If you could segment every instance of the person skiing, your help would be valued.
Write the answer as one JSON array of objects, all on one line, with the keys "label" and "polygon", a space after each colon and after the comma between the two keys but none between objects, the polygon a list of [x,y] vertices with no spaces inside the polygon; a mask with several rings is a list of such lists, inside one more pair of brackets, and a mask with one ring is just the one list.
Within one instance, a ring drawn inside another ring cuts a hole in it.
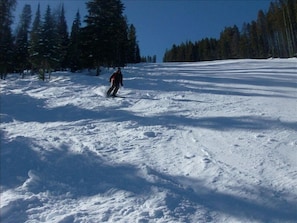
[{"label": "person skiing", "polygon": [[111,96],[116,97],[116,95],[120,87],[120,85],[123,86],[123,76],[121,72],[121,68],[119,67],[110,77],[109,81],[111,84],[111,86],[107,92],[107,96],[113,95]]}]

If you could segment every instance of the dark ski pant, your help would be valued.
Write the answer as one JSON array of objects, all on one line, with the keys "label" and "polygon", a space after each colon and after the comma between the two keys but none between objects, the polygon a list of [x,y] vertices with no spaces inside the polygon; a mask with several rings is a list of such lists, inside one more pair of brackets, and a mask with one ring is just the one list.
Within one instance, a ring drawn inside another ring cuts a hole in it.
[{"label": "dark ski pant", "polygon": [[[116,94],[118,91],[120,86],[118,85],[113,84],[109,89],[107,92],[107,96],[110,96],[111,94],[112,93],[112,96],[116,96]],[[113,94],[112,92],[113,91]]]}]

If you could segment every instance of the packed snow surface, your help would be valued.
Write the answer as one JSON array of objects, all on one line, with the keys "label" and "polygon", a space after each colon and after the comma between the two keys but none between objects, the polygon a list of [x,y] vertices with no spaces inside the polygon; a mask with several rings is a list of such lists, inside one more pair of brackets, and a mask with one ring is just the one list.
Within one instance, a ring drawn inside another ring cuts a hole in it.
[{"label": "packed snow surface", "polygon": [[51,79],[42,82],[35,76],[27,76],[23,79],[16,74],[8,75],[7,80],[1,80],[1,223],[31,222],[58,222],[62,223],[83,222],[87,223],[108,222],[203,222],[297,222],[297,59],[269,59],[265,60],[233,60],[193,63],[175,63],[130,65],[122,69],[124,77],[124,88],[120,89],[118,98],[106,98],[105,93],[109,85],[108,79],[113,70],[104,70],[99,77],[88,71],[80,73],[60,72],[52,73]]}]

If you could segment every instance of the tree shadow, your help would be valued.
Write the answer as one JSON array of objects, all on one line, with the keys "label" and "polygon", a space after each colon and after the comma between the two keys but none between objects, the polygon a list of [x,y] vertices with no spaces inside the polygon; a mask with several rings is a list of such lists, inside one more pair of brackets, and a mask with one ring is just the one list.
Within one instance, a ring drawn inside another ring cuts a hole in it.
[{"label": "tree shadow", "polygon": [[[114,185],[118,185],[117,188],[124,190],[130,190],[131,192],[138,193],[144,189],[143,187],[139,188],[139,184],[142,180],[136,175],[137,170],[131,165],[109,165],[103,159],[93,152],[86,150],[82,153],[75,153],[71,152],[68,145],[63,145],[59,148],[54,148],[47,150],[40,148],[37,152],[38,145],[35,146],[34,139],[19,137],[11,141],[6,140],[5,137],[1,137],[1,186],[3,190],[16,187],[24,184],[31,192],[38,193],[45,190],[55,191],[60,194],[64,194],[70,191],[79,196],[90,196],[98,193],[102,193]],[[134,179],[138,184],[129,185],[125,182],[132,182]],[[35,152],[32,148],[36,148]]]},{"label": "tree shadow", "polygon": [[162,114],[155,115],[149,116],[142,116],[132,112],[119,109],[114,111],[116,115],[111,118],[106,119],[102,119],[102,121],[111,121],[111,120],[120,122],[124,121],[128,121],[132,120],[143,126],[153,126],[160,125],[169,128],[177,128],[180,126],[187,126],[194,127],[203,128],[221,131],[244,130],[252,130],[257,131],[273,129],[287,129],[297,131],[297,122],[293,122],[283,121],[276,119],[260,116],[237,116],[233,117],[225,116],[210,117],[198,118],[190,117],[181,115],[183,111],[178,111],[176,115],[174,112],[166,112]]},{"label": "tree shadow", "polygon": [[[140,174],[140,167],[130,164],[112,165],[91,151],[85,151],[81,155],[71,152],[68,145],[63,145],[59,148],[53,148],[49,151],[35,151],[34,139],[22,137],[18,137],[12,140],[6,138],[5,133],[1,129],[1,192],[10,189],[20,187],[29,193],[36,194],[47,191],[54,196],[59,196],[70,192],[71,198],[76,199],[105,193],[113,189],[127,191],[136,196],[148,196],[153,193],[152,188],[157,188],[166,194],[165,204],[171,215],[177,218],[183,218],[185,222],[191,222],[191,215],[197,211],[196,207],[201,207],[211,212],[218,212],[231,216],[265,222],[297,222],[297,201],[286,199],[290,197],[296,198],[296,194],[288,193],[284,198],[281,193],[268,187],[264,187],[256,185],[242,185],[240,190],[247,192],[251,186],[255,195],[259,198],[255,201],[238,196],[209,189],[204,182],[197,179],[187,177],[168,175],[147,167],[147,174],[154,177],[155,181],[149,181],[146,175]],[[89,110],[70,105],[52,109],[45,109],[45,100],[37,99],[22,95],[5,95],[4,104],[1,97],[1,111],[7,113],[12,118],[4,118],[8,122],[13,120],[46,122],[63,121],[78,121],[84,119],[101,119],[105,121],[135,121],[144,126],[161,125],[168,128],[182,126],[198,127],[223,131],[238,130],[245,130],[289,129],[297,132],[297,122],[285,122],[273,119],[255,116],[226,117],[222,116],[201,118],[192,118],[169,112],[157,115],[144,117],[130,111],[121,110],[121,105],[110,108],[103,108],[99,111]],[[31,199],[17,199],[1,209],[1,222],[23,222],[27,220],[28,214],[25,208],[42,206],[43,201],[36,196],[31,196]],[[184,88],[176,87],[168,80],[161,83],[154,81],[151,86],[147,86],[148,90],[154,86],[159,89],[158,83],[165,87],[161,90],[171,89],[189,90],[188,86]],[[231,83],[257,85],[259,80],[226,80]],[[274,80],[269,85],[274,86],[293,87],[285,81]],[[204,82],[221,83],[222,79],[211,79],[206,77]],[[21,110],[15,110],[18,106],[14,106],[11,102],[23,105]],[[223,94],[222,90],[213,90],[212,93]],[[183,203],[190,203],[187,209]],[[187,185],[196,185],[194,189]],[[115,116],[111,115],[111,111],[117,114]],[[140,83],[137,88],[142,89]],[[187,184],[183,184],[186,180]]]},{"label": "tree shadow", "polygon": [[[174,179],[181,182],[186,180],[188,185],[190,184],[197,185],[195,191],[190,187],[182,188],[177,184],[167,183],[163,186],[171,191],[167,195],[167,200],[166,198],[167,205],[173,212],[176,210],[181,210],[179,206],[186,200],[191,202],[193,207],[196,205],[201,206],[207,209],[211,212],[215,211],[226,215],[235,217],[239,219],[251,219],[262,222],[295,222],[297,219],[297,200],[290,198],[296,198],[296,194],[287,194],[283,198],[280,192],[267,187],[248,185],[253,189],[249,189],[243,185],[240,186],[240,191],[244,193],[253,190],[253,196],[256,196],[256,200],[246,198],[218,191],[213,191],[205,186],[204,182],[199,182],[199,180],[179,176],[175,176]],[[158,175],[161,173],[155,173]],[[197,211],[194,208],[193,211]],[[189,219],[187,222],[191,222]],[[165,175],[166,178],[169,177]]]},{"label": "tree shadow", "polygon": [[[287,97],[296,98],[296,96],[279,94],[274,90],[270,93],[251,92],[251,89],[259,90],[259,87],[278,87],[286,89],[293,90],[297,87],[296,79],[297,77],[293,67],[272,68],[282,75],[275,75],[271,74],[271,68],[267,67],[255,67],[252,69],[244,69],[240,66],[240,62],[238,68],[234,67],[227,69],[224,63],[222,66],[216,64],[210,65],[188,64],[191,66],[183,66],[186,64],[180,64],[163,65],[160,67],[156,66],[155,68],[150,67],[146,68],[139,68],[140,73],[137,77],[137,81],[133,79],[127,81],[131,88],[138,90],[154,90],[163,92],[176,91],[188,91],[200,93],[204,93],[222,95],[247,96],[260,97]],[[237,64],[238,60],[231,63]],[[218,86],[218,84],[222,84],[225,86]],[[145,74],[141,74],[142,69]],[[131,75],[135,75],[133,70]],[[250,63],[253,65],[254,61]],[[151,75],[144,75],[148,73]]]},{"label": "tree shadow", "polygon": [[46,108],[46,100],[33,98],[27,95],[10,94],[10,95],[1,96],[1,113],[9,115],[11,117],[10,119],[6,117],[3,121],[2,119],[1,122],[10,121],[14,119],[16,120],[28,122],[34,121],[42,123],[60,121],[76,121],[84,119],[100,118],[100,112],[84,109],[70,104],[61,107],[53,108]]},{"label": "tree shadow", "polygon": [[199,127],[217,130],[223,131],[234,130],[258,130],[281,129],[287,129],[295,131],[297,131],[297,123],[295,122],[290,122],[280,121],[279,119],[275,119],[267,118],[259,116],[248,116],[230,117],[226,117],[222,116],[220,117],[211,117],[201,118],[197,120],[197,126]]},{"label": "tree shadow", "polygon": [[129,164],[117,165],[111,165],[107,163],[100,157],[92,151],[86,150],[82,153],[75,153],[71,152],[68,145],[63,145],[58,148],[54,148],[46,150],[35,145],[34,139],[22,137],[18,137],[13,140],[8,140],[1,130],[1,168],[0,172],[1,188],[1,193],[12,189],[17,189],[18,193],[24,195],[1,208],[0,216],[1,222],[24,222],[28,219],[29,215],[26,210],[29,208],[43,206],[45,201],[38,194],[47,192],[50,197],[54,196],[59,200],[67,195],[74,199],[102,194],[112,190],[119,190],[128,191],[133,194],[143,194],[150,191],[150,186],[146,180],[138,175],[139,170],[134,166]]},{"label": "tree shadow", "polygon": [[[147,166],[145,171],[141,170],[139,166],[128,164],[112,165],[105,162],[102,158],[90,151],[86,151],[81,154],[76,154],[70,151],[67,145],[42,153],[32,150],[33,139],[18,138],[13,142],[6,141],[1,146],[1,182],[3,189],[21,187],[24,193],[38,194],[45,191],[52,196],[62,197],[66,193],[73,199],[79,199],[83,197],[90,197],[106,193],[110,191],[127,191],[132,196],[149,199],[157,187],[159,192],[165,193],[165,206],[170,218],[181,219],[185,222],[191,222],[194,213],[202,209],[210,213],[220,213],[240,219],[251,219],[261,222],[293,222],[297,220],[297,201],[289,198],[296,198],[296,194],[287,193],[285,197],[281,192],[267,187],[247,185],[240,185],[239,191],[247,194],[252,192],[256,200],[246,198],[236,195],[213,190],[207,187],[206,183],[199,179],[181,176],[167,175]],[[25,222],[28,218],[27,208],[42,206],[46,202],[37,196],[30,196],[31,198],[22,198],[11,202],[1,209],[1,222]],[[210,214],[204,214],[205,219],[211,220]]]}]

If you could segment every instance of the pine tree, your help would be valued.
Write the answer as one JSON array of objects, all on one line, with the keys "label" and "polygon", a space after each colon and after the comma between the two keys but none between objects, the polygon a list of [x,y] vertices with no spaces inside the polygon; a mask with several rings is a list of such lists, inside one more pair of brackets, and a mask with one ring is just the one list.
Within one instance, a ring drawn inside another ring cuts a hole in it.
[{"label": "pine tree", "polygon": [[292,57],[297,51],[296,47],[297,43],[296,33],[297,25],[297,18],[295,17],[294,8],[294,1],[296,5],[296,1],[292,0],[281,0],[280,3],[281,3],[281,7],[283,18],[283,32],[285,36],[286,41],[286,45],[288,54],[288,56]]},{"label": "pine tree", "polygon": [[164,62],[185,61],[189,61],[189,53],[193,53],[194,61],[236,58],[267,58],[268,56],[277,57],[291,57],[295,55],[297,56],[297,0],[280,0],[271,3],[267,15],[261,9],[258,13],[257,21],[253,21],[250,23],[244,23],[242,29],[241,34],[236,26],[231,27],[227,27],[222,31],[219,40],[215,39],[211,41],[207,38],[196,42],[192,48],[190,43],[178,45],[179,46],[173,45],[172,50],[166,50],[164,57]]},{"label": "pine tree", "polygon": [[139,45],[137,43],[136,48],[136,63],[140,63],[141,61],[141,57]]},{"label": "pine tree", "polygon": [[56,23],[57,35],[57,43],[56,43],[58,47],[57,50],[58,55],[59,65],[62,70],[66,69],[69,64],[69,63],[67,59],[67,53],[69,42],[69,35],[67,29],[67,23],[65,17],[64,5],[62,5],[60,10],[59,10]]},{"label": "pine tree", "polygon": [[261,9],[258,13],[257,24],[256,22],[257,27],[258,39],[258,57],[261,58],[267,58],[269,53],[267,52],[269,51],[268,46],[269,45],[268,42],[269,41],[268,32],[267,21],[266,16],[262,10]]},{"label": "pine tree", "polygon": [[31,22],[31,16],[32,18],[31,11],[31,6],[27,4],[26,4],[23,9],[20,19],[19,25],[17,29],[16,39],[15,42],[14,63],[15,68],[22,73],[23,73],[24,69],[30,69],[29,56],[28,48],[29,40],[29,29]]},{"label": "pine tree", "polygon": [[16,0],[1,0],[0,3],[0,71],[1,79],[5,77],[8,72],[12,71],[13,57],[13,38],[11,30],[11,25],[13,21],[12,12],[13,11],[16,4]]},{"label": "pine tree", "polygon": [[31,35],[29,50],[31,63],[34,70],[39,72],[40,77],[43,81],[45,78],[45,73],[48,72],[50,78],[50,74],[52,70],[57,68],[59,64],[59,54],[58,50],[59,41],[58,43],[56,24],[53,16],[51,13],[51,9],[48,4],[44,17],[44,21],[41,21],[40,9],[40,5],[38,5],[36,16],[34,20]]},{"label": "pine tree", "polygon": [[239,46],[239,58],[249,58],[251,57],[250,46],[250,34],[249,36],[250,24],[248,23],[244,23],[242,29],[240,37]]},{"label": "pine tree", "polygon": [[155,55],[153,55],[152,62],[155,63],[157,62],[157,56]]},{"label": "pine tree", "polygon": [[35,17],[33,23],[32,29],[30,34],[29,49],[29,59],[31,63],[33,71],[37,72],[40,68],[40,66],[42,59],[42,55],[40,51],[41,41],[41,33],[42,29],[41,24],[42,26],[40,10],[40,5],[38,4]]},{"label": "pine tree", "polygon": [[178,46],[175,44],[173,44],[172,49],[171,51],[168,59],[169,59],[168,61],[175,62],[179,61],[178,60],[177,56],[178,58]]},{"label": "pine tree", "polygon": [[187,41],[186,43],[185,50],[186,51],[185,54],[185,61],[190,62],[194,61],[194,47],[192,42],[191,41]]},{"label": "pine tree", "polygon": [[206,38],[199,41],[198,45],[199,45],[198,47],[199,61],[206,61],[211,60],[211,55],[210,42],[208,38]]},{"label": "pine tree", "polygon": [[119,17],[115,19],[116,23],[113,27],[114,32],[110,32],[112,33],[111,45],[110,45],[112,50],[111,53],[110,58],[110,62],[109,66],[123,66],[127,63],[127,59],[128,39],[128,26],[126,18],[122,15],[119,16]]},{"label": "pine tree", "polygon": [[52,15],[50,6],[48,5],[44,16],[44,20],[42,26],[41,39],[40,52],[42,56],[41,67],[43,76],[42,77],[43,81],[45,72],[51,73],[51,71],[59,66],[59,57],[60,57],[58,49],[59,49],[59,44],[57,34],[56,24],[53,16]]},{"label": "pine tree", "polygon": [[137,44],[136,30],[133,24],[132,23],[129,27],[128,32],[128,41],[127,58],[127,62],[130,63],[139,63],[140,61],[140,53],[138,43]]},{"label": "pine tree", "polygon": [[106,66],[123,66],[126,60],[127,40],[127,24],[126,20],[122,14],[123,14],[124,7],[120,0],[90,0],[87,4],[88,14],[86,17],[85,21],[87,25],[83,30],[84,40],[84,60],[91,66],[97,68],[97,75],[99,75],[100,67],[101,65]]},{"label": "pine tree", "polygon": [[79,11],[77,11],[75,19],[72,25],[68,50],[68,55],[69,65],[72,72],[74,72],[82,68],[82,63],[81,59],[82,55],[81,50],[81,26],[80,15]]},{"label": "pine tree", "polygon": [[220,55],[221,59],[227,59],[231,57],[231,44],[233,32],[231,27],[226,27],[222,33],[221,31],[219,43],[219,47]]},{"label": "pine tree", "polygon": [[250,44],[251,52],[251,58],[258,58],[259,52],[259,41],[258,41],[259,39],[257,27],[257,23],[254,21],[253,20],[250,26],[250,42],[251,46]]}]

